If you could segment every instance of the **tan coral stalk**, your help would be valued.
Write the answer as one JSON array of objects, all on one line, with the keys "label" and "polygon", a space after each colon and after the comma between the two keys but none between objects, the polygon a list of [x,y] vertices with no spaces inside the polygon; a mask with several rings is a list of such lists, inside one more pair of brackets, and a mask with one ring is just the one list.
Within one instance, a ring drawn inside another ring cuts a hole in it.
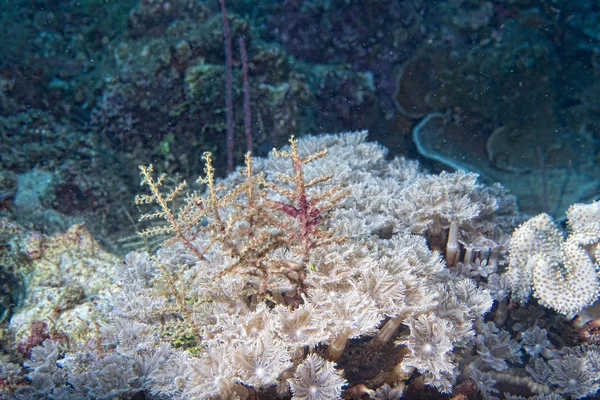
[{"label": "tan coral stalk", "polygon": [[448,240],[446,248],[446,262],[448,267],[454,267],[457,263],[459,258],[460,250],[458,239],[458,232],[459,226],[456,221],[451,221],[448,237]]},{"label": "tan coral stalk", "polygon": [[277,290],[275,290],[270,294],[272,295],[272,299],[275,303],[285,305],[286,303],[281,291]]},{"label": "tan coral stalk", "polygon": [[496,311],[494,315],[494,322],[498,327],[502,327],[506,322],[508,315],[508,300],[509,299],[505,298],[501,300],[498,303]]},{"label": "tan coral stalk", "polygon": [[334,361],[339,359],[343,353],[350,335],[351,329],[346,328],[339,332],[328,348],[328,354],[330,359]]},{"label": "tan coral stalk", "polygon": [[404,315],[399,315],[395,317],[390,319],[389,319],[379,331],[372,341],[374,341],[379,344],[383,344],[388,342],[392,337],[396,331],[398,327],[402,322],[404,318]]},{"label": "tan coral stalk", "polygon": [[464,256],[463,263],[466,265],[470,264],[474,259],[474,248],[472,244],[467,245],[469,246],[464,246],[466,247],[466,251]]}]

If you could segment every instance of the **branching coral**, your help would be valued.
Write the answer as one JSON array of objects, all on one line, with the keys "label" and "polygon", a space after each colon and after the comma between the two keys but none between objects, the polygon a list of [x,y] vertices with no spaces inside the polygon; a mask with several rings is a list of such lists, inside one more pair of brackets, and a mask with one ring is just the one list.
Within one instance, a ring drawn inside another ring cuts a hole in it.
[{"label": "branching coral", "polygon": [[333,175],[324,175],[314,178],[307,182],[304,176],[303,167],[313,161],[326,155],[327,149],[316,152],[305,157],[301,157],[298,151],[298,145],[292,136],[290,143],[290,151],[273,151],[274,156],[291,160],[294,173],[290,175],[283,173],[277,173],[276,177],[279,181],[292,183],[293,189],[287,189],[265,179],[260,179],[262,183],[287,200],[286,202],[276,200],[264,199],[265,205],[270,208],[280,211],[288,218],[288,223],[297,225],[297,229],[289,229],[289,225],[282,223],[276,225],[287,233],[287,242],[301,247],[300,253],[304,257],[303,262],[308,261],[309,253],[312,249],[343,240],[343,238],[334,236],[333,232],[317,228],[328,214],[349,192],[336,185],[314,196],[309,195],[308,190],[319,184],[329,181]]},{"label": "branching coral", "polygon": [[[165,174],[154,179],[152,167],[141,167],[142,183],[150,189],[151,194],[137,196],[136,204],[157,204],[158,210],[142,215],[141,220],[164,219],[166,224],[147,228],[139,233],[143,236],[173,234],[163,245],[180,242],[201,261],[206,259],[207,253],[216,245],[233,261],[222,269],[220,274],[239,273],[257,277],[260,281],[260,295],[265,295],[268,289],[276,289],[268,286],[274,274],[287,279],[296,287],[299,293],[306,290],[303,286],[307,271],[306,262],[312,249],[345,240],[344,238],[319,228],[333,209],[348,193],[336,185],[331,185],[326,191],[314,192],[313,187],[330,180],[332,175],[322,175],[306,181],[302,171],[304,166],[326,155],[327,149],[303,157],[299,156],[297,140],[292,137],[290,141],[290,151],[274,152],[275,156],[291,160],[294,173],[290,175],[283,173],[276,174],[276,178],[285,184],[291,184],[291,188],[280,185],[253,173],[251,156],[247,154],[243,182],[230,188],[216,182],[210,153],[205,153],[205,176],[198,179],[198,183],[206,184],[208,190],[205,196],[195,193],[188,194],[182,207],[174,212],[171,205],[184,193],[185,182],[166,192],[161,189],[166,178]],[[268,255],[281,248],[298,248],[303,264],[282,260],[272,260]],[[198,247],[194,241],[201,235],[206,235],[210,240],[202,247]],[[268,198],[266,188],[280,196],[282,200]],[[181,297],[172,281],[170,286],[177,298]],[[185,307],[182,298],[178,301],[181,311],[185,313]]]}]

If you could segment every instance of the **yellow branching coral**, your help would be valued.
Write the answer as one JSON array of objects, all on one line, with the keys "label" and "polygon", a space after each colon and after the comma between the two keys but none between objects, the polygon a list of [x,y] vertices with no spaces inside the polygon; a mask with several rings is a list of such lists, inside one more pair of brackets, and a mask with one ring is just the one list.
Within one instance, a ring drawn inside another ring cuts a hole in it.
[{"label": "yellow branching coral", "polygon": [[[292,136],[289,151],[274,152],[277,156],[291,159],[294,175],[276,174],[278,183],[268,180],[261,174],[255,174],[252,169],[252,157],[247,153],[245,169],[240,171],[243,178],[242,182],[230,188],[216,182],[210,152],[203,155],[205,163],[204,175],[197,182],[206,185],[206,193],[188,192],[181,203],[186,185],[186,181],[169,190],[163,189],[165,174],[154,179],[152,166],[140,167],[142,179],[141,184],[149,189],[150,193],[137,196],[136,204],[154,204],[156,209],[140,216],[142,221],[163,220],[163,224],[142,230],[139,234],[144,237],[159,235],[169,235],[164,245],[180,242],[201,262],[212,247],[217,245],[232,261],[221,270],[217,276],[233,273],[239,273],[256,277],[260,283],[258,296],[264,295],[273,288],[268,285],[274,275],[282,277],[296,287],[298,294],[305,291],[303,284],[308,268],[309,253],[315,248],[344,240],[341,236],[320,227],[331,211],[348,193],[336,185],[331,185],[327,190],[319,191],[313,188],[331,179],[330,175],[320,176],[306,182],[302,170],[303,166],[327,154],[326,149],[302,158],[298,153],[297,142]],[[286,260],[276,260],[268,256],[278,249],[296,249],[303,262],[297,263]],[[281,201],[268,198],[269,193],[279,195],[287,200]],[[175,289],[175,282],[170,282],[169,286]],[[199,241],[200,236],[208,240]]]},{"label": "yellow branching coral", "polygon": [[[276,174],[278,181],[292,183],[293,189],[288,189],[277,185],[276,183],[261,179],[261,183],[288,200],[288,203],[270,200],[264,197],[263,202],[268,208],[282,212],[287,217],[285,222],[276,222],[277,226],[287,234],[287,241],[300,246],[302,258],[304,263],[308,262],[308,257],[310,250],[333,243],[344,241],[343,237],[335,236],[333,232],[319,229],[318,225],[326,219],[329,213],[349,192],[336,185],[325,191],[311,197],[307,191],[318,184],[330,181],[333,175],[323,175],[305,183],[302,166],[326,155],[328,150],[323,150],[303,158],[298,153],[297,139],[290,138],[291,151],[273,151],[276,157],[289,158],[292,162],[294,174],[290,175],[280,173]],[[289,229],[289,223],[295,225],[296,229]]]}]

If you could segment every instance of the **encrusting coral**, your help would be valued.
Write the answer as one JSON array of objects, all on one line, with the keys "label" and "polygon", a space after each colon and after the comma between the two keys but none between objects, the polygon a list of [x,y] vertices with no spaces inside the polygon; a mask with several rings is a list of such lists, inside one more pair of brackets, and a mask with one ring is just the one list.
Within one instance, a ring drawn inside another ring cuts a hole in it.
[{"label": "encrusting coral", "polygon": [[[598,389],[596,347],[570,348],[546,338],[543,326],[523,333],[521,342],[510,335],[519,325],[516,315],[512,321],[507,304],[510,289],[504,272],[507,238],[521,220],[513,198],[500,187],[478,184],[475,176],[461,172],[430,175],[420,171],[416,163],[400,158],[388,161],[383,147],[366,141],[366,132],[292,139],[286,151],[274,151],[269,158],[247,158],[245,166],[221,181],[215,177],[210,154],[204,154],[206,166],[197,191],[183,183],[172,185],[166,176],[154,177],[152,167],[141,167],[142,183],[150,192],[137,197],[138,205],[151,208],[141,218],[151,223],[140,233],[143,237],[155,236],[163,242],[155,252],[133,251],[114,267],[113,284],[96,305],[105,313],[97,342],[69,347],[50,339],[32,350],[32,358],[23,365],[28,374],[22,378],[15,370],[15,360],[1,358],[0,393],[8,398],[109,398],[143,393],[149,399],[326,399],[355,398],[366,395],[378,399],[394,399],[429,384],[440,392],[466,396],[467,389],[492,399],[498,392],[497,383],[509,383],[541,395],[553,388],[568,396],[594,392]],[[586,356],[577,376],[565,372],[573,362],[572,353]],[[583,217],[571,217],[578,232],[593,230]],[[549,384],[541,384],[545,371],[551,371]]]},{"label": "encrusting coral", "polygon": [[68,340],[74,344],[80,344],[93,339],[102,320],[102,312],[97,306],[97,299],[108,295],[107,290],[111,282],[111,276],[114,264],[118,262],[118,258],[104,250],[83,224],[74,225],[65,232],[49,236],[32,231],[0,218],[0,248],[5,249],[10,248],[10,252],[4,250],[0,264],[2,268],[13,269],[14,276],[22,278],[25,288],[20,292],[22,297],[18,302],[19,312],[10,319],[10,328],[18,345],[18,350],[24,354],[29,353],[32,346],[39,345],[43,339],[48,337],[67,339],[65,332],[68,332]]}]

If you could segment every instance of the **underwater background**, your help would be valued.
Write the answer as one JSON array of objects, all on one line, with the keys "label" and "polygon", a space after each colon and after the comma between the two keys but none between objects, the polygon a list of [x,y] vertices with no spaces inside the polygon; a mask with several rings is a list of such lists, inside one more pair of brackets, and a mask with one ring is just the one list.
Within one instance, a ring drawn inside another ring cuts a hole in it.
[{"label": "underwater background", "polygon": [[[596,317],[600,252],[600,14],[600,2],[592,0],[320,0],[121,0],[0,0],[0,398],[232,398],[332,399],[345,398],[559,399],[593,397],[600,386],[600,316]],[[286,326],[304,319],[311,338],[286,340]],[[249,371],[267,368],[266,353],[278,359],[271,375],[253,376]],[[357,329],[333,323],[346,317],[355,322]],[[224,381],[213,388],[204,384],[217,376]]]}]

